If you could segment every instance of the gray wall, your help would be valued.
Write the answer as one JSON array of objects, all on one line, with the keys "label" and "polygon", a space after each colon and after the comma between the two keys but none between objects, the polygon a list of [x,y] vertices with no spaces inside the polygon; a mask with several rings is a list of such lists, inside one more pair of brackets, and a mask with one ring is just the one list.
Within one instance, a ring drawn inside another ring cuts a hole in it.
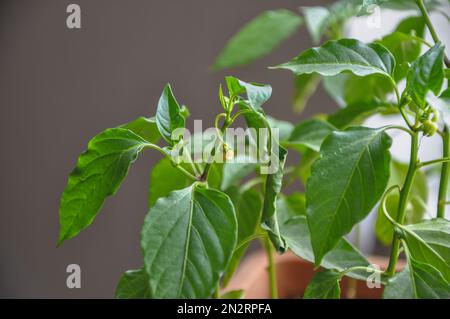
[{"label": "gray wall", "polygon": [[[178,1],[172,0],[133,1],[41,0],[0,0],[0,133],[1,145],[0,170],[0,297],[45,298],[113,297],[115,286],[122,272],[141,265],[139,242],[140,229],[146,210],[146,197],[150,167],[161,157],[152,151],[140,157],[116,196],[108,200],[92,226],[57,249],[59,198],[78,155],[85,147],[88,140],[103,129],[127,122],[141,115],[150,116],[154,114],[157,100],[165,83],[170,82],[179,101],[189,106],[193,119],[203,119],[209,124],[219,109],[216,93],[224,75],[233,74],[245,80],[272,84],[275,93],[266,107],[267,112],[281,119],[301,120],[291,114],[292,76],[288,72],[268,70],[267,66],[286,61],[311,44],[304,28],[273,54],[248,67],[211,74],[208,67],[229,37],[251,18],[266,9],[285,7],[294,10],[300,5],[317,5],[321,1],[203,0]],[[82,10],[82,30],[70,30],[65,27],[66,7],[71,2],[79,4]],[[66,266],[72,263],[80,264],[82,271],[82,289],[66,289]],[[303,117],[333,108],[331,101],[320,93],[313,98]]]}]

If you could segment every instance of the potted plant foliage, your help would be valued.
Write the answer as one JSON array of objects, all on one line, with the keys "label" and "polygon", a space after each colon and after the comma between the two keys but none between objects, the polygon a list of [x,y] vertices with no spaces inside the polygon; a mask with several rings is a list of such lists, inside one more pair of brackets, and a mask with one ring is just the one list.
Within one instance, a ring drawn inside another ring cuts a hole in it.
[{"label": "potted plant foliage", "polygon": [[[150,207],[141,231],[142,267],[125,272],[119,281],[116,293],[117,298],[242,298],[248,289],[250,297],[335,298],[345,297],[422,298],[450,298],[450,222],[445,217],[448,190],[450,151],[450,101],[448,60],[423,1],[348,0],[336,2],[328,7],[303,8],[305,19],[316,42],[325,36],[330,39],[321,45],[304,51],[290,61],[274,68],[291,70],[296,76],[296,108],[301,110],[319,82],[324,82],[329,91],[342,107],[331,115],[314,117],[295,125],[266,115],[272,90],[269,85],[248,82],[229,76],[219,88],[217,117],[209,134],[191,134],[184,128],[190,112],[177,101],[169,84],[163,89],[154,118],[142,117],[123,125],[105,130],[92,139],[71,173],[61,199],[59,245],[76,235],[92,223],[106,198],[116,192],[132,164],[141,152],[152,150],[162,155],[162,160],[152,169],[148,202]],[[301,25],[302,18],[291,11],[280,10],[265,13],[251,22],[232,38],[213,66],[221,68],[247,63],[267,53]],[[372,43],[341,37],[343,24],[352,16],[367,14],[369,5],[395,5],[396,9],[417,7],[417,13],[403,20],[393,32]],[[374,209],[378,207],[376,233],[380,240],[390,246],[390,255],[385,266],[382,261],[367,258],[344,237]],[[424,184],[431,169],[439,171],[438,201],[430,219],[423,220],[427,189]],[[410,137],[409,164],[398,163],[391,158],[392,131],[399,131]],[[419,159],[418,150],[433,134],[442,137],[442,157],[427,161]],[[401,114],[404,125],[390,123],[374,128],[361,125],[363,119],[372,114]],[[262,241],[266,256],[252,257],[239,270],[233,282],[233,275],[252,240]],[[304,182],[305,192],[284,193],[285,187],[295,180]],[[247,126],[244,134],[228,135],[229,131],[242,116]],[[301,153],[301,160],[293,166],[285,165],[288,151]],[[434,44],[424,40],[424,29],[430,30]],[[438,4],[432,1],[425,3],[432,10],[439,10]],[[242,285],[245,277],[253,278],[248,286]],[[402,253],[406,262],[398,260]]]}]

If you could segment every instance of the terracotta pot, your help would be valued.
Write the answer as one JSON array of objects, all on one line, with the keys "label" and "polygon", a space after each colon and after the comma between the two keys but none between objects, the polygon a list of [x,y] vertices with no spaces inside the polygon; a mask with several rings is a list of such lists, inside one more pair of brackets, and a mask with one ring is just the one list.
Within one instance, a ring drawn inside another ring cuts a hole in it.
[{"label": "terracotta pot", "polygon": [[[248,256],[241,265],[225,290],[226,291],[241,289],[245,291],[245,298],[252,299],[262,299],[269,298],[268,274],[267,269],[268,261],[266,255],[263,251],[259,251]],[[276,263],[279,298],[298,298],[302,296],[305,289],[311,280],[315,272],[312,264],[296,256],[292,252],[281,255],[277,255],[275,259]],[[377,299],[381,297],[383,288],[368,288],[365,281],[356,281],[356,296],[349,296],[350,291],[355,291],[348,289],[349,284],[355,284],[355,281],[349,281],[348,277],[344,277],[341,283],[341,298],[351,297],[365,299]],[[384,270],[388,264],[388,259],[380,256],[372,256],[368,258],[371,263],[378,265]],[[405,264],[400,260],[398,264],[398,269],[401,269]]]}]

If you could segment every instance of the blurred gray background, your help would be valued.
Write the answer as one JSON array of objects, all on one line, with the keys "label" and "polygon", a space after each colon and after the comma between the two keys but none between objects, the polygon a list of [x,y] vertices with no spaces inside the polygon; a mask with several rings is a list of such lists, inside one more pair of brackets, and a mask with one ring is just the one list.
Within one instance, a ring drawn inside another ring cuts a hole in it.
[{"label": "blurred gray background", "polygon": [[[208,68],[229,38],[246,22],[266,9],[286,8],[296,11],[300,5],[318,5],[331,1],[255,0],[189,0],[127,0],[71,0],[0,0],[0,136],[1,142],[0,177],[0,297],[13,298],[106,298],[113,297],[116,284],[122,272],[141,265],[139,235],[146,209],[149,169],[161,158],[155,151],[142,154],[116,196],[108,200],[92,226],[57,249],[59,198],[78,155],[84,150],[89,139],[104,129],[122,124],[142,115],[153,116],[157,101],[165,83],[170,82],[179,101],[187,105],[192,113],[190,120],[203,119],[209,124],[219,110],[216,90],[225,75],[232,74],[245,80],[272,84],[273,96],[264,109],[277,118],[297,121],[317,112],[326,112],[336,107],[320,90],[313,98],[302,117],[292,115],[291,104],[293,76],[288,72],[268,70],[267,66],[286,61],[312,45],[304,27],[271,55],[247,67],[215,73],[208,72]],[[71,2],[81,5],[82,30],[71,30],[66,27],[66,8]],[[82,289],[67,289],[66,284],[66,266],[73,263],[80,264],[82,273]]]}]

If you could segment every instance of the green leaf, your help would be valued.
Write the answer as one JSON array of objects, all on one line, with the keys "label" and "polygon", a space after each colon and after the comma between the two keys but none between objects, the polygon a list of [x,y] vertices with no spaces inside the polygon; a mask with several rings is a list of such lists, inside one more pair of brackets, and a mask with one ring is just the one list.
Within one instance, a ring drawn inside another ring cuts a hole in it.
[{"label": "green leaf", "polygon": [[339,283],[342,277],[341,273],[334,270],[325,270],[320,272],[316,273],[312,280],[307,287],[304,293],[304,299],[340,299],[340,294],[341,292]]},{"label": "green leaf", "polygon": [[74,169],[70,175],[60,203],[60,231],[58,244],[77,235],[80,231],[91,224],[108,196],[114,195],[128,172],[130,166],[136,159],[139,153],[146,147],[151,146],[149,142],[129,130],[121,128],[113,128],[105,131],[96,136],[89,142],[87,151],[81,154]]},{"label": "green leaf", "polygon": [[[314,257],[313,250],[311,245],[309,227],[308,229],[307,221],[305,216],[296,216],[280,226],[280,230],[290,249],[299,257],[314,263]],[[368,267],[370,264],[362,254],[345,239],[341,238],[335,247],[325,255],[320,265],[321,266],[327,269],[335,269],[339,271],[343,271],[349,268],[359,266]],[[367,280],[368,272],[354,271],[347,273],[347,276],[362,280]]]},{"label": "green leaf", "polygon": [[327,119],[332,125],[339,129],[343,129],[351,125],[357,125],[363,123],[366,118],[379,112],[386,110],[395,110],[392,105],[375,101],[368,102],[361,102],[350,104],[344,108],[340,109],[334,113],[330,114]]},{"label": "green leaf", "polygon": [[234,252],[223,279],[223,285],[226,286],[231,279],[238,266],[241,259],[244,255],[248,247],[249,243],[244,243],[250,236],[254,235],[261,221],[261,217],[262,199],[260,194],[251,188],[243,193],[233,197],[230,195],[236,205],[236,211],[238,227],[238,231],[237,248]]},{"label": "green leaf", "polygon": [[248,160],[246,156],[237,156],[232,162],[228,162],[224,163],[223,168],[223,177],[220,188],[223,190],[227,190],[230,186],[236,185],[245,177],[249,175],[256,170],[257,164],[252,162],[247,164]]},{"label": "green leaf", "polygon": [[[446,280],[450,282],[450,265],[444,257],[415,232],[408,227],[402,227],[403,232],[404,241],[407,247],[408,255],[412,258],[417,262],[432,265],[443,275]],[[436,240],[440,240],[436,237],[443,234],[428,230],[427,235]],[[444,234],[444,241],[447,241],[447,246],[450,241],[447,235]],[[420,222],[415,227],[421,228]],[[426,227],[430,225],[424,226]]]},{"label": "green leaf", "polygon": [[311,176],[308,180],[306,190],[308,223],[311,233],[311,239],[315,257],[318,266],[324,255],[335,246],[341,237],[350,232],[354,225],[366,217],[384,192],[389,178],[389,168],[391,139],[383,130],[360,127],[352,127],[342,132],[332,132],[324,141],[321,148],[321,158],[313,164]]},{"label": "green leaf", "polygon": [[117,287],[115,297],[118,299],[145,299],[150,298],[149,291],[148,280],[148,276],[143,268],[133,270],[129,270],[124,273],[120,279]]},{"label": "green leaf", "polygon": [[408,262],[410,275],[412,283],[414,298],[423,299],[450,299],[450,282],[431,264],[423,263],[416,260],[412,257],[408,255]]},{"label": "green leaf", "polygon": [[245,291],[243,290],[233,290],[221,295],[220,299],[243,299],[245,295]]},{"label": "green leaf", "polygon": [[407,265],[403,270],[393,276],[393,277],[389,278],[387,283],[384,289],[382,296],[383,299],[414,299],[414,293],[409,268]]},{"label": "green leaf", "polygon": [[155,117],[150,118],[140,117],[135,120],[119,127],[120,128],[127,129],[138,135],[147,141],[151,143],[156,144],[160,140],[161,136],[157,127]]},{"label": "green leaf", "polygon": [[170,159],[164,158],[157,164],[156,164],[152,170],[150,177],[150,184],[148,196],[148,207],[152,207],[155,203],[158,198],[162,197],[166,197],[170,192],[184,188],[188,186],[191,181],[187,177],[174,167]]},{"label": "green leaf", "polygon": [[277,199],[276,208],[277,206],[278,217],[277,215],[279,225],[282,225],[294,217],[304,215],[306,214],[306,203],[304,194],[298,193],[294,193],[289,195],[280,195]]},{"label": "green leaf", "polygon": [[316,74],[302,74],[297,76],[296,75],[294,86],[294,111],[299,115],[303,111],[309,99],[316,90],[322,78]]},{"label": "green leaf", "polygon": [[269,124],[272,129],[275,128],[279,130],[279,139],[280,141],[284,141],[288,139],[292,132],[294,128],[293,124],[287,121],[276,119],[270,116],[266,115],[266,118]]},{"label": "green leaf", "polygon": [[254,111],[260,111],[262,110],[261,106],[270,98],[272,93],[272,89],[270,85],[261,84],[257,83],[248,83],[231,76],[227,76],[226,80],[230,96],[240,96],[243,94],[247,94],[248,104],[252,109]]},{"label": "green leaf", "polygon": [[360,11],[358,14],[358,16],[364,15],[372,13],[371,10],[372,10],[374,6],[379,6],[384,3],[390,1],[388,0],[362,0]]},{"label": "green leaf", "polygon": [[414,102],[420,107],[424,107],[426,103],[426,94],[430,91],[434,92],[435,95],[438,95],[443,83],[444,76],[443,65],[444,47],[442,44],[438,43],[416,60],[413,63],[407,76],[406,92],[410,95]]},{"label": "green leaf", "polygon": [[[408,224],[418,223],[423,217],[426,210],[426,205],[428,198],[427,176],[423,171],[419,170],[416,173],[415,177],[406,208],[405,223]],[[378,215],[375,227],[375,233],[377,237],[386,247],[392,243],[394,229],[390,221],[385,216],[380,205],[378,209]],[[395,185],[403,185],[405,179],[410,165],[393,160],[391,163],[390,173],[391,172],[388,184],[388,188]],[[387,210],[392,218],[396,221],[399,199],[399,195],[397,191],[388,195],[386,203]]]},{"label": "green leaf", "polygon": [[311,119],[302,122],[295,127],[287,143],[288,147],[293,147],[301,151],[305,147],[309,148],[317,152],[320,150],[320,147],[325,138],[332,132],[336,130],[334,126],[325,121],[318,119]]},{"label": "green leaf", "polygon": [[406,76],[408,72],[409,68],[408,63],[412,62],[420,55],[422,44],[416,37],[403,33],[399,32],[395,32],[386,36],[381,39],[380,43],[388,49],[393,55],[397,64],[394,76],[395,80],[398,81]]},{"label": "green leaf", "polygon": [[342,39],[335,41],[329,41],[320,47],[309,49],[301,53],[300,55],[289,62],[278,66],[276,68],[288,69],[298,75],[301,74],[318,73],[324,76],[333,76],[345,71],[349,71],[359,76],[366,76],[372,74],[380,74],[391,79],[395,66],[395,61],[391,53],[381,45],[376,43],[366,44],[355,39]]},{"label": "green leaf", "polygon": [[315,45],[319,43],[328,25],[330,15],[330,11],[326,7],[317,6],[313,7],[301,7],[304,16],[306,27]]},{"label": "green leaf", "polygon": [[200,184],[194,184],[187,188],[170,193],[167,197],[158,199],[145,218],[144,224],[141,235],[141,245],[144,257],[145,269],[149,277],[149,290],[151,298],[207,298],[212,294],[221,275],[226,269],[236,244],[237,230],[237,224],[234,208],[228,196],[217,190],[203,188]]},{"label": "green leaf", "polygon": [[294,33],[302,23],[302,18],[290,11],[281,8],[280,10],[266,11],[248,23],[236,34],[230,39],[223,50],[216,59],[212,67],[216,70],[238,66],[247,64],[270,53],[274,49],[282,42]]},{"label": "green leaf", "polygon": [[277,198],[281,190],[284,172],[283,171],[288,151],[279,145],[279,153],[278,168],[275,173],[267,174],[266,181],[264,198],[262,214],[263,228],[268,231],[269,237],[271,241],[274,245],[278,252],[283,253],[287,250],[287,247],[284,239],[280,233],[277,214],[277,208],[276,206]]},{"label": "green leaf", "polygon": [[158,103],[156,115],[156,123],[159,130],[164,139],[171,145],[178,141],[172,140],[172,134],[176,129],[185,128],[185,118],[179,105],[173,94],[170,84],[167,84],[164,89]]},{"label": "green leaf", "polygon": [[419,223],[408,225],[407,228],[412,231],[416,234],[424,241],[435,251],[450,265],[450,221],[442,218],[437,218],[430,220],[425,220]]}]

